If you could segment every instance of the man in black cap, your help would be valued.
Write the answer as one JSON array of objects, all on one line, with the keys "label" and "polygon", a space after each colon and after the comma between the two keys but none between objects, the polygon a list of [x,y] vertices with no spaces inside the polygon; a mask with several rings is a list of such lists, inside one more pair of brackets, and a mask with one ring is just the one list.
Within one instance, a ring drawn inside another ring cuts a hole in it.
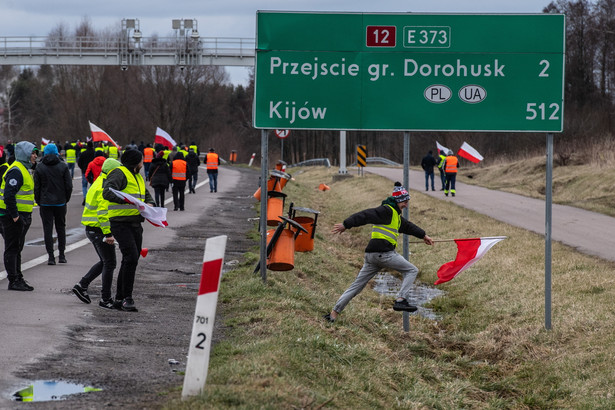
[{"label": "man in black cap", "polygon": [[402,285],[393,306],[394,310],[411,312],[416,311],[417,307],[409,304],[408,300],[413,283],[418,273],[418,268],[396,252],[397,240],[400,233],[414,236],[419,238],[429,245],[433,245],[433,241],[421,228],[401,216],[402,210],[408,207],[410,197],[407,191],[400,182],[396,182],[392,195],[385,199],[379,207],[364,210],[350,216],[341,223],[335,224],[332,233],[341,233],[348,229],[373,223],[371,238],[365,250],[364,264],[355,280],[341,296],[330,313],[323,316],[327,321],[334,322],[350,300],[360,293],[370,280],[381,270],[386,268],[400,272],[403,276]]},{"label": "man in black cap", "polygon": [[111,170],[103,184],[103,198],[110,202],[108,209],[111,233],[119,245],[122,256],[117,282],[117,288],[114,306],[118,309],[126,311],[137,311],[132,295],[137,265],[142,247],[143,228],[141,224],[144,220],[139,211],[134,205],[126,203],[123,198],[119,197],[110,190],[112,188],[132,196],[154,207],[155,202],[146,188],[145,183],[140,171],[143,166],[143,155],[138,149],[127,149],[121,156],[122,166]]}]

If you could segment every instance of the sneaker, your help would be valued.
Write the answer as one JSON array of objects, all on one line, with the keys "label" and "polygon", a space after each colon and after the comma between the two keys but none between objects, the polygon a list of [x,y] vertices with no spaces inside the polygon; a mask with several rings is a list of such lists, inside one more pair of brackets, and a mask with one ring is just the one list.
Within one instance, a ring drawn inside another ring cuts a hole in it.
[{"label": "sneaker", "polygon": [[323,317],[326,321],[331,323],[335,322],[335,318],[334,320],[330,315],[331,314],[327,314],[323,316]]},{"label": "sneaker", "polygon": [[400,301],[395,301],[394,305],[393,306],[393,310],[398,311],[402,311],[413,312],[417,310],[417,307],[409,304],[407,300],[404,300]]},{"label": "sneaker", "polygon": [[54,257],[50,257],[48,260],[48,265],[56,265],[55,259]]},{"label": "sneaker", "polygon": [[8,286],[8,290],[23,291],[32,291],[34,288],[28,284],[25,280],[16,280],[12,282],[9,282]]},{"label": "sneaker", "polygon": [[455,193],[451,193],[452,197],[455,197]]},{"label": "sneaker", "polygon": [[121,299],[117,299],[117,297],[113,303],[113,308],[118,310],[122,310],[122,304],[123,300]]},{"label": "sneaker", "polygon": [[84,303],[89,304],[91,303],[91,300],[88,294],[87,289],[88,288],[83,288],[80,284],[76,284],[72,289],[73,293]]},{"label": "sneaker", "polygon": [[136,307],[132,298],[125,298],[122,302],[121,306],[121,310],[125,311],[136,312],[139,310]]},{"label": "sneaker", "polygon": [[109,299],[105,300],[106,299],[101,299],[99,302],[99,307],[111,310],[116,309],[115,306],[113,299]]},{"label": "sneaker", "polygon": [[59,255],[58,262],[59,263],[67,263],[67,261],[64,255]]}]

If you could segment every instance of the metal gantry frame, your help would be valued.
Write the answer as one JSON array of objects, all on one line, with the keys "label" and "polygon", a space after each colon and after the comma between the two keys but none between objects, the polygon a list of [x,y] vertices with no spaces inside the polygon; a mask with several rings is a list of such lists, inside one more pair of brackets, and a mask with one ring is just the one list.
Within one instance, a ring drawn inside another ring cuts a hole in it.
[{"label": "metal gantry frame", "polygon": [[32,66],[49,64],[60,65],[115,65],[125,70],[132,66],[157,65],[166,66],[173,65],[183,67],[189,66],[208,65],[249,67],[255,64],[255,39],[236,37],[202,37],[198,30],[198,22],[194,19],[180,19],[172,21],[172,26],[175,31],[174,37],[144,37],[138,19],[122,19],[120,32],[110,36],[76,36],[58,37],[52,36],[0,37],[0,65],[28,65]]}]

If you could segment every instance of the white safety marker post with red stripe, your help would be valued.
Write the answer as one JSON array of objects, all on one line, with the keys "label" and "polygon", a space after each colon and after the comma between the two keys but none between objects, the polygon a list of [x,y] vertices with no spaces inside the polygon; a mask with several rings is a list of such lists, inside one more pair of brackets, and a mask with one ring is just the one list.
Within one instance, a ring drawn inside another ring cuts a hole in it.
[{"label": "white safety marker post with red stripe", "polygon": [[250,160],[249,161],[248,167],[249,166],[251,167],[253,162],[255,158],[256,153],[253,153]]},{"label": "white safety marker post with red stripe", "polygon": [[206,239],[201,278],[195,313],[182,394],[182,398],[200,394],[204,388],[207,376],[211,343],[218,297],[218,291],[224,258],[227,236],[222,235]]}]

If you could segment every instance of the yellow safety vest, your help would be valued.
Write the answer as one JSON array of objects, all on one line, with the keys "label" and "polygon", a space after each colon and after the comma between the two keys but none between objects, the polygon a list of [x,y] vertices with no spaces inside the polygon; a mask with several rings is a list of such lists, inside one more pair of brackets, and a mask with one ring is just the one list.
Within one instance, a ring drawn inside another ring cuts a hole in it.
[{"label": "yellow safety vest", "polygon": [[392,218],[391,222],[387,225],[373,225],[371,237],[373,239],[385,239],[397,247],[397,239],[399,235],[399,229],[401,225],[401,218],[397,211],[390,205],[386,204],[386,206],[390,207],[392,211]]},{"label": "yellow safety vest", "polygon": [[96,179],[92,185],[88,190],[86,197],[84,210],[83,210],[81,223],[86,226],[96,227],[100,228],[105,235],[110,234],[110,226],[108,212],[109,201],[105,200],[102,196],[103,187],[102,187],[104,179],[106,179],[106,174],[101,173],[100,177]]},{"label": "yellow safety vest", "polygon": [[198,155],[198,146],[196,145],[191,145],[190,144],[189,149],[191,149],[195,152],[194,153]]},{"label": "yellow safety vest", "polygon": [[76,161],[76,150],[73,148],[68,148],[70,149],[66,150],[66,162],[69,163],[75,163]]},{"label": "yellow safety vest", "polygon": [[6,174],[13,168],[17,167],[21,171],[23,179],[23,184],[15,196],[17,205],[17,210],[20,212],[27,212],[31,213],[34,205],[34,181],[30,173],[26,167],[18,161],[14,161],[7,169],[4,177],[0,186],[0,209],[6,210],[6,205],[4,199],[4,194],[6,182]]},{"label": "yellow safety vest", "polygon": [[118,149],[117,147],[112,145],[111,147],[110,145],[108,149],[109,153],[109,158],[117,159],[119,158],[119,154]]},{"label": "yellow safety vest", "polygon": [[[127,180],[127,186],[121,191],[132,196],[137,199],[144,201],[145,199],[145,183],[141,174],[134,174],[124,166],[120,166],[110,172],[123,172]],[[110,202],[108,206],[108,213],[109,219],[120,216],[132,216],[141,214],[139,211],[134,205],[126,203],[121,203]]]}]

